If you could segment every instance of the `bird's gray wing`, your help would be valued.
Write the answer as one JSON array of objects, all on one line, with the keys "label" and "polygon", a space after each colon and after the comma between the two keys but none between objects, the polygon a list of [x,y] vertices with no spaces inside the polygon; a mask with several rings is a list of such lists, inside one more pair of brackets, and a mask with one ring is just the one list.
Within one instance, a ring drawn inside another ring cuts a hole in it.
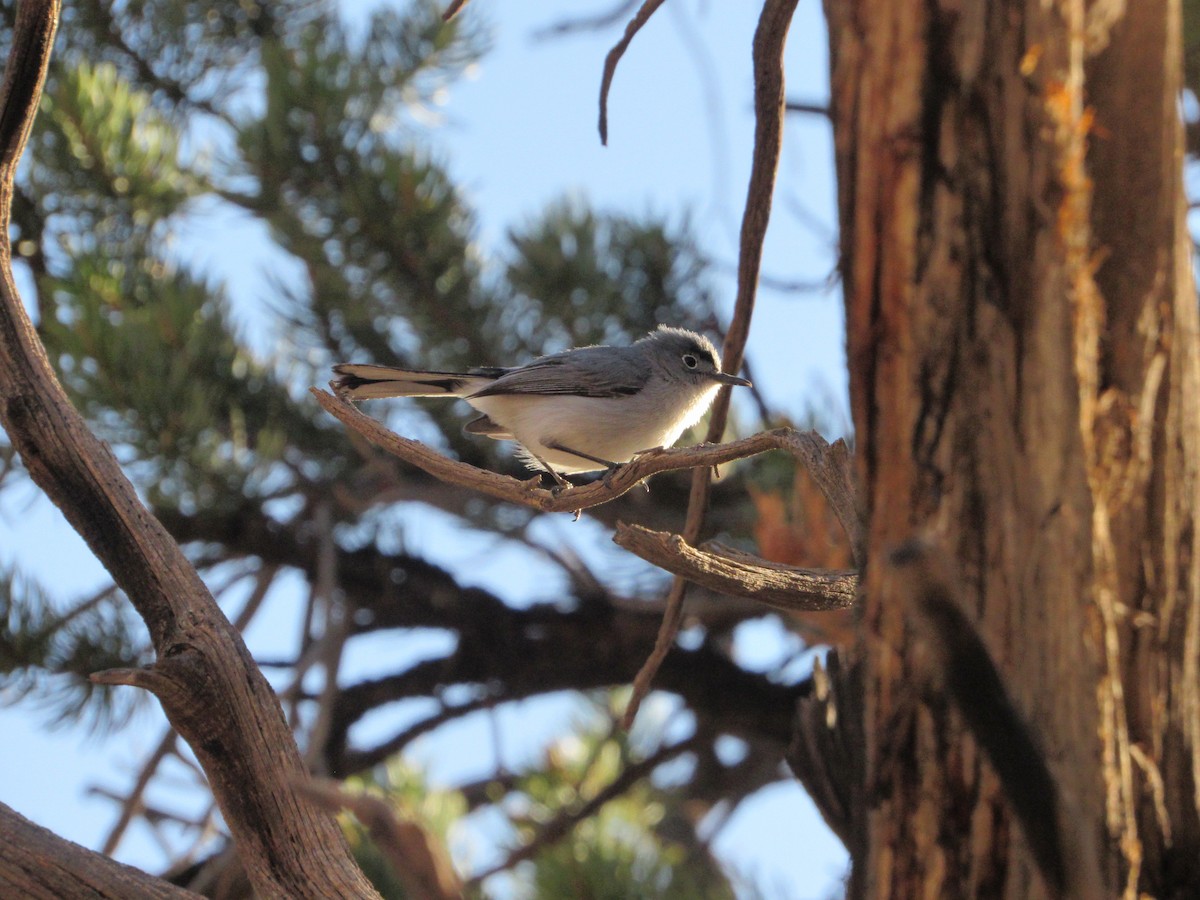
[{"label": "bird's gray wing", "polygon": [[472,394],[468,398],[515,394],[570,395],[588,397],[608,398],[633,395],[641,391],[650,375],[639,354],[627,352],[633,348],[590,347],[577,349],[539,359],[526,366],[510,370],[490,384]]}]

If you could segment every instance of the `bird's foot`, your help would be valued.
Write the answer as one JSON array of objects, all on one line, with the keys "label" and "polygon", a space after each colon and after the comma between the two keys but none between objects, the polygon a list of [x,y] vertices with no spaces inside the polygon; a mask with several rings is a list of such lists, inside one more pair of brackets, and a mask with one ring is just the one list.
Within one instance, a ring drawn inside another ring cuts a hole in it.
[{"label": "bird's foot", "polygon": [[611,488],[611,482],[613,478],[622,468],[624,464],[618,463],[611,463],[606,467],[599,480],[606,488]]},{"label": "bird's foot", "polygon": [[[599,480],[606,488],[612,489],[612,479],[629,463],[619,463],[607,468],[601,476]],[[638,483],[649,493],[648,478],[643,478]]]},{"label": "bird's foot", "polygon": [[[635,452],[628,462],[632,462],[643,456],[655,454],[666,449],[661,445],[649,448]],[[647,494],[650,492],[648,476],[638,481]]]}]

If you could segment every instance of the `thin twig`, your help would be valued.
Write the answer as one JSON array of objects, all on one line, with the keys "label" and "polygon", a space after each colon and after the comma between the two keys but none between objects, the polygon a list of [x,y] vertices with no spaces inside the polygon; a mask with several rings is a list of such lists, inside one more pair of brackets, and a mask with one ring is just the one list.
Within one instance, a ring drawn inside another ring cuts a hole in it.
[{"label": "thin twig", "polygon": [[338,694],[338,673],[348,633],[345,607],[335,596],[338,582],[336,545],[333,536],[333,520],[331,506],[327,499],[317,505],[314,515],[314,524],[318,542],[316,575],[314,589],[324,613],[323,631],[319,653],[324,676],[324,682],[318,699],[316,717],[309,734],[305,760],[311,772],[324,774],[324,751],[334,716],[334,708]]},{"label": "thin twig", "polygon": [[281,704],[284,708],[289,726],[296,732],[300,727],[300,705],[303,700],[308,699],[303,690],[303,683],[310,669],[317,663],[320,652],[319,642],[313,638],[315,611],[319,601],[319,587],[315,584],[309,584],[301,624],[299,647],[296,659],[292,667],[291,681],[278,695]]},{"label": "thin twig", "polygon": [[[833,270],[827,275],[820,279],[808,279],[790,278],[769,274],[760,274],[759,281],[760,287],[781,293],[810,294],[826,294],[835,287],[840,276],[837,271]],[[721,270],[730,271],[736,269],[732,264],[717,262],[716,264]]]},{"label": "thin twig", "polygon": [[622,38],[607,54],[604,65],[600,92],[599,109],[599,132],[602,145],[607,145],[607,100],[616,67],[637,32],[644,26],[665,0],[646,0],[629,22]]},{"label": "thin twig", "polygon": [[442,15],[443,21],[448,22],[456,16],[467,4],[470,0],[453,0]]},{"label": "thin twig", "polygon": [[[186,826],[190,828],[197,828],[203,825],[203,815],[192,815],[185,813],[172,811],[164,807],[152,805],[144,805],[142,811],[143,817],[150,826],[155,827],[161,824],[166,823]],[[115,802],[121,802],[121,796],[114,791],[100,786],[91,786],[87,792],[90,796],[98,797]],[[164,855],[169,857],[173,856],[171,848],[164,843],[163,847]]]},{"label": "thin twig", "polygon": [[244,632],[259,610],[279,571],[279,566],[271,564],[263,564],[255,575],[255,585],[244,606],[232,623],[239,632]]},{"label": "thin twig", "polygon": [[591,16],[584,16],[576,18],[567,18],[538,29],[532,36],[537,40],[571,34],[582,31],[594,31],[609,27],[627,16],[637,4],[637,0],[623,0],[610,10]]},{"label": "thin twig", "polygon": [[109,584],[56,619],[49,628],[59,632],[73,621],[96,607],[101,603],[111,598],[116,594],[117,588],[116,584]]},{"label": "thin twig", "polygon": [[589,800],[573,810],[563,811],[539,830],[538,834],[524,845],[511,853],[504,861],[467,880],[465,887],[475,888],[485,880],[501,872],[507,871],[522,862],[534,857],[542,850],[567,836],[578,823],[592,816],[608,802],[622,794],[643,778],[648,776],[659,766],[692,749],[700,741],[696,735],[683,741],[660,750],[646,759],[628,766],[610,783]]},{"label": "thin twig", "polygon": [[637,0],[622,0],[610,10],[590,16],[585,16],[569,19],[561,19],[557,22],[534,31],[534,39],[539,41],[543,38],[574,34],[578,31],[598,31],[611,25],[615,25],[632,12],[637,4]]},{"label": "thin twig", "polygon": [[101,852],[106,856],[111,856],[116,850],[125,831],[135,815],[135,808],[142,809],[141,800],[147,786],[163,760],[174,751],[177,736],[174,730],[169,728],[166,732],[155,750],[145,762],[133,787],[125,798],[121,802],[121,813],[105,841]]},{"label": "thin twig", "polygon": [[341,769],[346,772],[360,772],[398,754],[415,739],[434,730],[446,723],[478,711],[493,708],[511,699],[499,694],[490,694],[484,698],[468,701],[451,706],[443,705],[440,711],[423,718],[385,741],[364,750],[348,749],[343,752]]},{"label": "thin twig", "polygon": [[859,579],[855,572],[806,569],[772,562],[711,542],[701,549],[691,546],[681,536],[654,531],[640,526],[618,523],[613,539],[615,543],[638,556],[680,577],[719,593],[749,598],[784,612],[827,611],[851,607],[855,599]]},{"label": "thin twig", "polygon": [[800,101],[788,101],[785,106],[786,112],[820,116],[828,120],[832,118],[830,109],[828,105],[816,103]]},{"label": "thin twig", "polygon": [[[787,33],[798,0],[766,0],[754,38],[755,113],[756,125],[752,167],[742,225],[739,257],[738,292],[733,316],[721,354],[726,371],[733,372],[740,370],[753,311],[765,236],[769,219],[781,147],[785,97],[783,59]],[[636,676],[623,723],[630,728],[639,707],[680,630],[687,580],[677,576],[672,584],[664,616],[653,651]],[[698,468],[693,475],[683,539],[694,544],[701,535],[710,489],[710,471]],[[714,402],[707,440],[719,440],[725,429],[730,390],[722,389]]]}]

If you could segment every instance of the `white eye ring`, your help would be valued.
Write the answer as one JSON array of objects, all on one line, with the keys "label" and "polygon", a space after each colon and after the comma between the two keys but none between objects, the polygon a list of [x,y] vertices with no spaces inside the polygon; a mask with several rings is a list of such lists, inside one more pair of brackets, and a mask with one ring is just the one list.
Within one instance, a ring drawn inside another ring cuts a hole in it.
[{"label": "white eye ring", "polygon": [[694,369],[698,366],[698,361],[696,357],[690,354],[686,354],[681,358],[686,367],[690,369]]}]

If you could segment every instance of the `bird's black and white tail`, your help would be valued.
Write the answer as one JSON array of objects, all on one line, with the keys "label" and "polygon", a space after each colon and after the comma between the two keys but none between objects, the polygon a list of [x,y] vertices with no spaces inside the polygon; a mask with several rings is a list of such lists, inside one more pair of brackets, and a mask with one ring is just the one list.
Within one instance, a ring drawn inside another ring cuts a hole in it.
[{"label": "bird's black and white tail", "polygon": [[338,377],[329,384],[336,394],[344,399],[357,400],[396,397],[425,397],[448,396],[463,397],[483,388],[495,380],[495,375],[413,370],[370,364],[339,364],[332,368]]}]

